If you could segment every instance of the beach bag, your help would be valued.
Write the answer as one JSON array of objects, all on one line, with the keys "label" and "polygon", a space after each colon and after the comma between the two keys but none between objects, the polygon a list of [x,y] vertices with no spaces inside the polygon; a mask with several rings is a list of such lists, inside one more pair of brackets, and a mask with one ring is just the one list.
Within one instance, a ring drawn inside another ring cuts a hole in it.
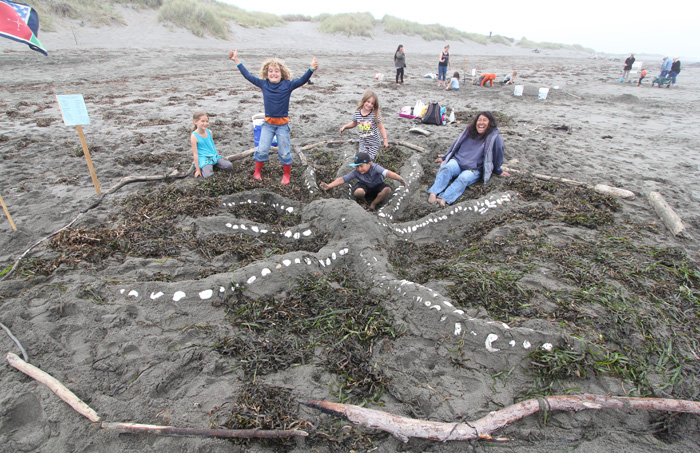
[{"label": "beach bag", "polygon": [[422,118],[422,123],[427,124],[442,125],[442,119],[441,108],[437,102],[433,102],[428,105],[428,107],[426,111]]},{"label": "beach bag", "polygon": [[413,113],[414,117],[421,117],[423,112],[426,107],[424,103],[422,101],[418,100],[413,110]]}]

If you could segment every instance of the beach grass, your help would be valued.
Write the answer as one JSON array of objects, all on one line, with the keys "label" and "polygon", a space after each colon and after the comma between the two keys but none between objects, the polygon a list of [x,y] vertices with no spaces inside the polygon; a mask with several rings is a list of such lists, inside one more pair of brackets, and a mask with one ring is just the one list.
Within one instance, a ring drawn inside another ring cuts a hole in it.
[{"label": "beach grass", "polygon": [[590,52],[595,52],[595,50],[590,48],[586,48],[578,44],[567,44],[547,42],[538,42],[532,41],[526,38],[527,37],[523,37],[514,45],[521,47],[536,49],[563,50],[579,51]]},{"label": "beach grass", "polygon": [[197,36],[209,35],[222,39],[228,38],[229,27],[227,21],[232,21],[241,26],[249,28],[264,28],[283,25],[284,21],[281,17],[267,13],[249,12],[237,7],[214,1],[178,0],[166,0],[158,11],[158,17],[160,21],[184,27]]},{"label": "beach grass", "polygon": [[467,39],[482,44],[487,44],[488,41],[486,36],[473,33],[467,33],[454,28],[444,26],[437,24],[426,25],[401,19],[390,15],[385,15],[382,20],[385,32],[392,34],[402,34],[412,36],[420,36],[424,39],[430,41],[441,40],[445,41],[450,40],[462,40]]},{"label": "beach grass", "polygon": [[355,36],[372,37],[375,24],[375,20],[371,13],[344,13],[332,15],[328,14],[323,14],[316,17],[313,20],[320,23],[319,30],[324,33],[333,34],[342,34],[348,36]]}]

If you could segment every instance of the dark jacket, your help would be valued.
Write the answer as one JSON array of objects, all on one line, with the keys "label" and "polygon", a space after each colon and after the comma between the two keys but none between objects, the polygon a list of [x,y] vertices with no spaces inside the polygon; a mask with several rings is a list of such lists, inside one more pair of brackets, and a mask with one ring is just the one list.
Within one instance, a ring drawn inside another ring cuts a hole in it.
[{"label": "dark jacket", "polygon": [[680,60],[673,62],[671,68],[671,72],[676,72],[674,73],[679,74],[681,71],[681,64]]},{"label": "dark jacket", "polygon": [[[484,184],[488,182],[492,174],[500,175],[503,171],[501,167],[504,157],[504,143],[497,128],[495,128],[486,139],[484,154],[484,160],[482,176]],[[454,154],[460,149],[462,142],[468,137],[468,127],[453,144],[443,157],[443,163],[454,157]]]}]

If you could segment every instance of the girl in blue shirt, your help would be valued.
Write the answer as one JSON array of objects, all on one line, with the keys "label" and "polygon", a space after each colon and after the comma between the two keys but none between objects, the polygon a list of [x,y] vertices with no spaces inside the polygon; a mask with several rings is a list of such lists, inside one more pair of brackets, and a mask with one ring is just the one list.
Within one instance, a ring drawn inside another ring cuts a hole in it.
[{"label": "girl in blue shirt", "polygon": [[198,111],[193,114],[193,131],[191,135],[191,144],[195,167],[195,172],[194,177],[202,176],[203,178],[207,178],[213,175],[213,167],[215,166],[224,170],[232,170],[232,163],[217,153],[209,126],[209,117],[204,111]]}]

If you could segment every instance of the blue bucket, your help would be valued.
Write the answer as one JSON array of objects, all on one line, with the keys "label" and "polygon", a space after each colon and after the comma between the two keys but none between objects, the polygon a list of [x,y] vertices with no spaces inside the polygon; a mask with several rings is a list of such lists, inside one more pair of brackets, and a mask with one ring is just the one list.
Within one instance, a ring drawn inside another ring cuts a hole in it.
[{"label": "blue bucket", "polygon": [[[261,133],[262,124],[264,121],[265,114],[257,114],[252,117],[253,125],[254,145],[256,148],[259,146],[259,142]],[[274,136],[272,142],[271,146],[278,146],[276,136]]]}]

